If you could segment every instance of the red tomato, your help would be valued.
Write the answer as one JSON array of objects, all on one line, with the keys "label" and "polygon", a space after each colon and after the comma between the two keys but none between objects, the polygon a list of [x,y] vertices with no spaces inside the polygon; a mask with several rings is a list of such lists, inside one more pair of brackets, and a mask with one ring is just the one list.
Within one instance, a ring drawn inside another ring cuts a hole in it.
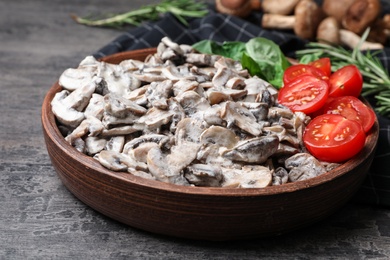
[{"label": "red tomato", "polygon": [[373,125],[375,121],[376,116],[374,111],[357,98],[353,96],[344,96],[335,98],[329,103],[324,107],[324,114],[337,114],[341,115],[350,120],[355,120],[361,124],[363,128],[366,133],[370,130]]},{"label": "red tomato", "polygon": [[329,90],[329,86],[327,82],[323,80],[317,78],[313,76],[306,75],[300,77],[293,81],[287,84],[281,88],[278,95],[278,99],[279,103],[288,107],[293,111],[300,111],[309,114],[314,112],[322,107],[325,103],[327,99]]},{"label": "red tomato", "polygon": [[362,126],[356,121],[347,119],[341,115],[325,114],[313,119],[306,127],[303,137],[304,144],[308,150],[313,156],[322,161],[339,163],[348,160],[357,154],[364,146],[366,137]]},{"label": "red tomato", "polygon": [[283,78],[283,84],[287,84],[291,82],[297,78],[306,75],[310,75],[318,78],[323,80],[327,80],[330,78],[321,70],[313,66],[305,64],[296,64],[287,68],[284,73]]},{"label": "red tomato", "polygon": [[362,75],[359,70],[355,65],[347,65],[335,71],[329,78],[329,82],[330,88],[329,96],[333,97],[346,96],[353,96],[358,97],[361,92],[363,84],[363,80]]},{"label": "red tomato", "polygon": [[309,65],[313,66],[321,70],[325,73],[325,75],[329,77],[331,74],[331,62],[330,58],[326,57],[322,58],[320,58],[316,60],[309,63]]}]

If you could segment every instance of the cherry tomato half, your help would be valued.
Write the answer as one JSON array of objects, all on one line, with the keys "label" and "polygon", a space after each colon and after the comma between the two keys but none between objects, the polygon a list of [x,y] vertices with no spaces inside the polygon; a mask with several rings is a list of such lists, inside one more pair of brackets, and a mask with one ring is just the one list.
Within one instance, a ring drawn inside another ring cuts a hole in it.
[{"label": "cherry tomato half", "polygon": [[346,96],[353,96],[358,97],[362,91],[363,81],[362,75],[358,68],[354,65],[347,65],[335,71],[329,78],[329,82],[330,88],[329,96],[333,97]]},{"label": "cherry tomato half", "polygon": [[322,161],[339,163],[348,160],[358,153],[364,146],[366,137],[362,126],[356,121],[347,119],[341,115],[325,114],[316,117],[308,124],[303,135],[303,139],[305,146],[313,156]]},{"label": "cherry tomato half", "polygon": [[325,75],[329,77],[331,74],[331,62],[330,58],[326,57],[322,57],[324,58],[320,58],[309,63],[309,65],[313,66],[321,70],[325,73]]},{"label": "cherry tomato half", "polygon": [[317,78],[313,76],[306,75],[300,77],[289,83],[283,86],[280,90],[278,95],[278,99],[279,103],[286,106],[295,112],[298,111],[308,114],[312,113],[323,107],[327,99],[329,90],[329,86],[327,82],[323,80]]},{"label": "cherry tomato half", "polygon": [[285,85],[302,76],[309,75],[316,77],[323,80],[328,80],[329,78],[322,70],[313,66],[305,64],[296,64],[291,66],[286,69],[283,75],[283,82]]},{"label": "cherry tomato half", "polygon": [[365,105],[362,101],[357,98],[353,96],[344,96],[335,98],[330,102],[325,105],[324,110],[324,114],[337,114],[341,115],[350,120],[355,120],[361,124],[363,128],[366,133],[370,130],[373,125],[375,121],[376,116],[374,111],[370,108]]}]

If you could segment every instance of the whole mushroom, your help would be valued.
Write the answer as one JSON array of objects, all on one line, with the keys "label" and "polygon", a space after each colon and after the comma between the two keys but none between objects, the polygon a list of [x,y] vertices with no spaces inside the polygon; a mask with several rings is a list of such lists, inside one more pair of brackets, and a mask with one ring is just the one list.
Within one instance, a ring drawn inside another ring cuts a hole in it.
[{"label": "whole mushroom", "polygon": [[321,8],[317,3],[312,0],[301,0],[297,5],[294,10],[294,15],[286,16],[281,15],[277,14],[264,14],[262,20],[262,27],[268,29],[293,29],[295,34],[300,37],[304,39],[312,39],[316,36],[317,27],[324,17],[324,14]]},{"label": "whole mushroom", "polygon": [[[333,45],[337,45],[341,44],[350,48],[355,48],[361,42],[361,37],[353,32],[341,28],[339,23],[335,17],[327,17],[322,21],[318,27],[317,32],[317,41],[324,43]],[[360,50],[377,49],[383,49],[383,45],[379,43],[369,42],[365,41],[360,45]]]}]

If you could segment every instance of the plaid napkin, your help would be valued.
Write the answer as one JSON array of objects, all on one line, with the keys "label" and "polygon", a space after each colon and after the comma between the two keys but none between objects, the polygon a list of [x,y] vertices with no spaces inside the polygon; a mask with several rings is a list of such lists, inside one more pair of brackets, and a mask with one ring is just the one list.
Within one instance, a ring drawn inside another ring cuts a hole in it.
[{"label": "plaid napkin", "polygon": [[[260,23],[262,16],[261,12],[252,13],[246,20],[235,17],[222,14],[215,12],[214,6],[210,5],[210,12],[206,17],[202,18],[190,19],[188,28],[180,23],[174,16],[169,14],[164,16],[159,21],[152,23],[147,23],[139,27],[130,29],[96,52],[94,56],[99,58],[116,53],[125,51],[152,47],[156,47],[162,38],[167,36],[175,42],[181,44],[193,44],[199,41],[207,39],[221,43],[225,41],[240,41],[245,42],[255,37],[263,37],[271,40],[278,44],[285,55],[289,57],[295,57],[295,51],[304,48],[306,42],[294,35],[292,31],[286,31],[266,30],[261,28]],[[390,119],[378,115],[380,126],[380,132],[379,141],[375,157],[371,168],[367,178],[353,200],[358,202],[384,206],[390,206]],[[389,72],[390,64],[390,45],[378,57]],[[383,0],[383,12],[390,13],[390,2]]]}]

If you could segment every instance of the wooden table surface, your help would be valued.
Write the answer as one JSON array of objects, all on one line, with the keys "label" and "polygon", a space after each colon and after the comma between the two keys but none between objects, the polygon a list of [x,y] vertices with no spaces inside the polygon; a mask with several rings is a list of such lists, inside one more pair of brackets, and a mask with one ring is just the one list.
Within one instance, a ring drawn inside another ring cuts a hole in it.
[{"label": "wooden table surface", "polygon": [[72,13],[83,15],[102,12],[119,12],[157,1],[145,0],[92,0],[88,1],[74,0],[63,1],[59,0],[0,0],[0,171],[0,259],[255,259],[259,258],[298,259],[390,259],[390,209],[358,204],[351,202],[327,219],[308,228],[278,237],[245,241],[215,242],[193,241],[152,234],[126,226],[102,215],[82,203],[65,188],[57,176],[50,162],[43,139],[40,119],[41,105],[46,92],[66,68],[75,66],[86,56],[94,52],[121,34],[119,30],[86,27],[74,23],[68,15]]}]

